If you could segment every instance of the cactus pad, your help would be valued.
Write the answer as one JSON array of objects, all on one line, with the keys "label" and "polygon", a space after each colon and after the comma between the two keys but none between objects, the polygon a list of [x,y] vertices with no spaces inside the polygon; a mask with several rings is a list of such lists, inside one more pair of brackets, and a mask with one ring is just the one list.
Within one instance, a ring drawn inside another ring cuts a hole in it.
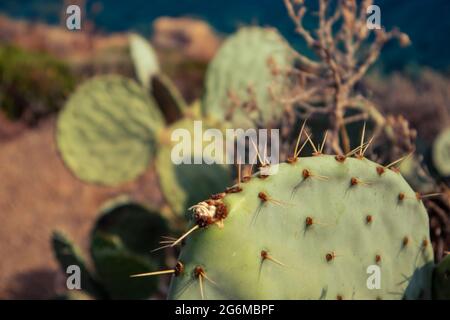
[{"label": "cactus pad", "polygon": [[[250,112],[242,109],[245,104],[255,103],[257,108],[261,113],[265,123],[278,116],[277,111],[281,109],[272,94],[279,95],[284,77],[276,77],[273,73],[273,68],[284,70],[293,64],[293,51],[279,33],[274,29],[254,27],[245,27],[226,40],[208,67],[205,83],[206,91],[202,105],[204,114],[212,118],[222,120],[228,120],[240,127],[248,127],[255,117],[260,117],[254,111]],[[226,118],[232,116],[231,120]],[[273,91],[271,95],[270,87]]]},{"label": "cactus pad", "polygon": [[157,264],[143,256],[134,253],[126,249],[120,238],[114,235],[96,232],[92,240],[91,247],[91,251],[97,274],[101,282],[111,299],[145,299],[157,291],[158,281],[153,278],[146,278],[141,281],[130,281],[129,274],[148,272],[156,268]]},{"label": "cactus pad", "polygon": [[447,129],[439,135],[434,143],[433,148],[433,162],[436,169],[441,176],[446,177],[450,177],[450,129]]},{"label": "cactus pad", "polygon": [[150,83],[153,76],[160,72],[160,68],[158,58],[156,52],[147,40],[141,36],[137,34],[132,34],[129,38],[130,48],[130,52],[134,66],[136,75],[141,84],[146,88],[150,88]]},{"label": "cactus pad", "polygon": [[448,255],[436,266],[433,276],[433,298],[441,300],[450,300],[450,254],[446,254]]},{"label": "cactus pad", "polygon": [[[148,298],[158,290],[158,280],[150,277],[139,282],[130,280],[130,274],[148,272],[165,264],[165,256],[163,251],[159,251],[158,255],[149,256],[148,246],[157,247],[160,234],[169,234],[168,225],[165,219],[154,211],[131,201],[126,196],[122,196],[106,202],[101,211],[100,216],[93,228],[91,238],[90,253],[95,266],[95,277],[88,271],[78,248],[59,232],[55,232],[52,239],[55,255],[65,273],[67,265],[78,265],[81,270],[81,289],[93,297],[103,299],[107,298],[118,299],[143,299]],[[69,294],[66,298],[71,298]]]},{"label": "cactus pad", "polygon": [[186,103],[184,99],[179,91],[173,82],[165,74],[161,73],[154,76],[151,83],[153,96],[166,120],[166,123],[171,124],[182,118],[183,114],[186,109]]},{"label": "cactus pad", "polygon": [[[202,139],[194,136],[193,121],[189,119],[185,119],[177,122],[167,129],[160,138],[161,146],[156,157],[155,162],[160,183],[164,196],[170,206],[175,213],[180,214],[185,213],[188,208],[208,196],[213,192],[218,192],[230,184],[231,180],[230,172],[225,166],[218,164],[179,164],[175,165],[171,160],[171,153],[176,142],[169,141],[173,130],[178,129],[185,129],[191,133],[192,141],[192,146],[196,143],[194,139]],[[203,141],[197,142],[203,144]]]},{"label": "cactus pad", "polygon": [[414,154],[412,156],[405,158],[399,166],[399,170],[405,179],[410,185],[413,189],[422,193],[428,193],[432,192],[435,187],[435,183],[433,179],[426,173],[419,157],[419,156]]},{"label": "cactus pad", "polygon": [[52,235],[51,244],[52,242],[53,251],[63,273],[66,275],[67,268],[72,265],[76,265],[80,268],[81,278],[81,289],[95,296],[104,297],[104,293],[101,288],[98,282],[96,281],[87,268],[85,261],[81,254],[81,250],[70,240],[62,233],[56,230]]},{"label": "cactus pad", "polygon": [[104,233],[118,237],[126,248],[131,251],[138,254],[148,255],[148,247],[155,248],[159,246],[160,237],[161,233],[166,235],[170,233],[167,221],[156,210],[148,208],[140,204],[131,201],[125,198],[120,197],[106,203],[102,209],[94,227],[92,232],[94,238],[96,233]]},{"label": "cactus pad", "polygon": [[[208,299],[409,299],[429,297],[433,263],[433,253],[429,236],[428,217],[422,202],[400,174],[364,158],[360,159],[319,155],[313,157],[299,158],[294,162],[279,164],[277,174],[266,176],[256,175],[231,191],[214,196],[194,208],[194,219],[198,229],[194,231],[187,237],[179,258],[184,267],[184,271],[172,279],[169,299],[199,299],[203,296]],[[380,273],[380,288],[369,289],[368,282],[371,275],[368,271],[368,266],[378,266]]]},{"label": "cactus pad", "polygon": [[88,182],[113,185],[133,179],[145,170],[154,153],[156,132],[160,129],[163,123],[162,116],[152,100],[139,85],[133,81],[117,76],[103,76],[88,81],[79,87],[68,101],[58,120],[57,127],[57,143],[64,161],[77,177]]}]

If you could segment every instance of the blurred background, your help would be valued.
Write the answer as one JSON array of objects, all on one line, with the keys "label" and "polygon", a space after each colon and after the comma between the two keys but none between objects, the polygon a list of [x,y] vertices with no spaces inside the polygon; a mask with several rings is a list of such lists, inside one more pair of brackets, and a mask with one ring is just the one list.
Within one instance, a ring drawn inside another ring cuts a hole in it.
[{"label": "blurred background", "polygon": [[[174,82],[188,103],[201,99],[205,70],[226,36],[242,26],[251,25],[276,27],[295,49],[309,56],[309,50],[295,32],[282,1],[266,0],[236,0],[220,1],[186,0],[120,1],[2,0],[0,6],[0,299],[24,298],[41,299],[54,297],[61,289],[64,283],[57,269],[49,241],[53,229],[65,230],[85,249],[89,244],[88,234],[101,204],[112,197],[125,193],[144,203],[161,204],[163,200],[154,171],[150,170],[134,181],[117,187],[104,187],[86,184],[75,178],[63,164],[57,150],[54,137],[55,119],[66,99],[82,81],[95,75],[114,73],[133,77],[133,66],[128,53],[128,32],[135,32],[144,36],[153,44],[159,56],[161,67]],[[387,114],[403,116],[417,132],[417,138],[426,149],[449,124],[450,96],[450,2],[446,0],[380,0],[374,2],[381,7],[381,22],[388,30],[395,26],[409,35],[412,43],[407,49],[389,43],[364,81],[362,90]],[[78,4],[82,9],[82,31],[68,31],[65,26],[65,8],[71,4]],[[449,232],[448,226],[438,232]]]}]

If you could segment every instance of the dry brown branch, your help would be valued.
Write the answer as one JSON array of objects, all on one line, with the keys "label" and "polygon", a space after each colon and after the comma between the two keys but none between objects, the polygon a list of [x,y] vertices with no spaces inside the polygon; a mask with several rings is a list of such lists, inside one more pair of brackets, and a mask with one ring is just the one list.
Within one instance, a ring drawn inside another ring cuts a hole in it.
[{"label": "dry brown branch", "polygon": [[[319,114],[328,114],[331,123],[330,134],[326,147],[327,151],[332,150],[337,153],[347,152],[351,149],[346,128],[346,124],[369,118],[375,126],[375,134],[379,135],[385,123],[385,119],[374,104],[355,92],[355,87],[361,80],[370,68],[376,61],[384,45],[392,39],[398,39],[401,45],[406,45],[410,42],[408,36],[395,29],[388,32],[383,29],[369,30],[366,25],[366,9],[372,4],[372,0],[365,0],[359,3],[355,0],[319,0],[317,29],[313,32],[305,28],[303,22],[308,12],[305,1],[293,0],[284,0],[288,15],[294,23],[296,33],[301,36],[310,49],[316,54],[318,60],[312,60],[299,52],[297,57],[300,65],[298,72],[308,74],[302,80],[295,83],[286,95],[279,98],[286,105],[291,104],[301,118],[309,117]],[[349,109],[357,110],[358,114],[347,117]],[[373,41],[370,36],[373,32],[375,36]]]}]

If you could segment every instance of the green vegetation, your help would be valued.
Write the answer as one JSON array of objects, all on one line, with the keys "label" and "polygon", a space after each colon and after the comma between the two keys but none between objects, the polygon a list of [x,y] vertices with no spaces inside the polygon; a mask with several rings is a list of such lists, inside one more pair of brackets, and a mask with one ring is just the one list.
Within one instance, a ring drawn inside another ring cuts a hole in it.
[{"label": "green vegetation", "polygon": [[41,118],[60,109],[66,98],[73,89],[75,85],[75,79],[67,65],[55,58],[45,53],[32,53],[16,47],[10,46],[0,47],[0,108],[10,120],[23,120],[30,124],[34,123]]}]

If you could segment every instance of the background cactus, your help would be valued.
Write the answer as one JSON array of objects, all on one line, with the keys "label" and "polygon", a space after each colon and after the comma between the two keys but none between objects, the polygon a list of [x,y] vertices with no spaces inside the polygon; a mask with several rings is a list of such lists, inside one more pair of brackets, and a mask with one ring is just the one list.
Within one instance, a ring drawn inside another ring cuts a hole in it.
[{"label": "background cactus", "polygon": [[[216,210],[216,214],[203,211],[199,207],[195,212],[196,223],[207,228],[196,231],[188,237],[179,257],[184,266],[184,272],[173,278],[169,298],[174,299],[201,299],[201,291],[209,299],[411,299],[430,296],[431,279],[433,264],[433,253],[430,243],[427,213],[421,201],[400,174],[368,160],[319,155],[280,165],[277,174],[266,177],[254,176],[250,181],[240,184],[241,192],[226,194],[221,200],[207,200]],[[369,290],[366,284],[368,276],[366,270],[369,265],[378,265],[381,269],[381,290]],[[227,215],[222,228],[214,222],[220,221],[219,210],[223,218],[223,206]]]},{"label": "background cactus", "polygon": [[152,46],[148,42],[148,41],[141,36],[137,34],[133,34],[129,36],[130,48],[130,54],[134,65],[136,77],[140,82],[144,88],[149,89],[152,77],[160,72],[160,68],[158,58],[156,53]]},{"label": "background cactus", "polygon": [[154,269],[157,265],[154,261],[147,258],[148,257],[138,255],[126,249],[120,239],[112,235],[97,233],[92,240],[91,247],[91,252],[95,267],[96,273],[101,280],[103,286],[108,294],[108,298],[115,299],[144,299],[150,297],[152,294],[157,292],[158,283],[155,279],[147,278],[142,282],[130,281],[129,275],[138,272],[148,272]]},{"label": "background cactus", "polygon": [[432,155],[433,163],[434,167],[441,177],[450,177],[450,128],[440,133],[436,139],[433,145]]},{"label": "background cactus", "polygon": [[163,119],[152,98],[147,95],[144,90],[133,81],[119,76],[103,76],[88,81],[79,87],[69,100],[59,116],[57,127],[57,143],[63,159],[70,169],[80,178],[89,182],[113,185],[133,179],[145,170],[155,153],[155,134],[163,125]]},{"label": "background cactus", "polygon": [[450,256],[449,254],[439,263],[435,269],[433,276],[433,298],[441,300],[450,300]]},{"label": "background cactus", "polygon": [[166,119],[167,124],[171,124],[178,120],[182,118],[187,108],[186,103],[177,88],[172,82],[169,77],[162,73],[153,76],[151,85],[152,87],[152,93],[159,106],[161,111]]},{"label": "background cactus", "polygon": [[412,155],[403,160],[399,167],[401,173],[406,180],[411,186],[415,190],[425,193],[429,193],[435,190],[436,186],[436,183],[428,173],[424,164],[422,165],[421,156],[416,154],[412,154]]},{"label": "background cactus", "polygon": [[135,71],[136,77],[142,85],[154,98],[167,123],[170,124],[182,118],[183,113],[186,109],[186,104],[181,94],[168,76],[161,71],[160,64],[156,52],[148,41],[138,34],[132,34],[129,39],[130,43],[130,51]]},{"label": "background cactus", "polygon": [[[92,239],[98,234],[106,234],[114,236],[119,239],[125,248],[139,254],[146,255],[148,252],[149,245],[156,247],[160,238],[161,233],[165,234],[169,233],[169,228],[168,221],[159,215],[158,211],[153,208],[149,208],[137,203],[131,201],[126,197],[119,197],[106,203],[101,210],[98,218],[93,229]],[[163,255],[156,254],[151,258],[158,258],[158,261],[163,262]]]},{"label": "background cactus", "polygon": [[167,221],[157,212],[141,205],[123,199],[119,199],[109,203],[102,211],[92,231],[90,251],[95,268],[95,272],[89,270],[79,252],[78,248],[59,232],[55,232],[52,240],[55,255],[64,273],[68,265],[78,265],[81,270],[81,288],[91,296],[102,299],[141,299],[148,298],[158,292],[158,279],[150,278],[142,279],[142,281],[130,281],[129,275],[135,273],[148,272],[163,265],[165,257],[164,252],[154,253],[150,258],[148,246],[154,248],[158,247],[159,238],[160,234],[169,234],[169,227]]},{"label": "background cactus", "polygon": [[280,34],[274,29],[255,27],[244,27],[225,41],[208,67],[205,82],[205,92],[202,105],[203,111],[206,116],[220,121],[226,120],[231,121],[236,127],[253,127],[255,122],[265,124],[279,117],[281,112],[280,103],[274,97],[280,94],[285,80],[276,77],[275,70],[281,71],[293,65],[294,52]]},{"label": "background cactus", "polygon": [[[167,201],[176,213],[185,214],[189,207],[201,201],[204,197],[222,190],[232,182],[230,168],[224,165],[216,164],[179,164],[175,165],[171,160],[171,153],[175,144],[168,139],[173,131],[180,128],[188,130],[191,135],[191,145],[198,143],[203,146],[207,144],[203,142],[202,137],[194,135],[194,119],[186,118],[175,123],[171,126],[162,134],[165,138],[161,137],[161,146],[155,161],[155,165],[160,178],[160,186]],[[192,150],[191,159],[196,156],[195,150]],[[203,130],[207,129],[203,122]]]},{"label": "background cactus", "polygon": [[[195,108],[188,108],[183,98],[176,87],[167,76],[159,72],[148,44],[143,44],[144,39],[137,36],[131,36],[132,52],[137,59],[135,67],[139,78],[149,77],[149,89],[140,86],[132,80],[117,76],[101,76],[88,81],[78,88],[68,101],[58,120],[57,138],[58,146],[64,161],[77,177],[85,181],[107,185],[115,185],[132,180],[145,171],[156,155],[156,167],[164,196],[174,213],[181,215],[192,205],[212,192],[221,190],[230,182],[230,171],[221,166],[196,165],[194,170],[181,166],[174,166],[170,159],[170,150],[173,145],[170,140],[173,129],[182,128],[192,131],[193,121],[199,117]],[[210,183],[204,188],[191,188],[197,177],[202,177]],[[146,52],[153,62],[142,63],[138,62]]]},{"label": "background cactus", "polygon": [[81,250],[74,244],[62,233],[58,231],[54,231],[52,238],[52,245],[55,256],[60,265],[63,273],[66,273],[68,267],[72,265],[78,266],[82,275],[81,280],[81,286],[85,292],[92,296],[103,297],[104,293],[101,286],[88,269],[86,263],[86,259],[82,255]]}]

